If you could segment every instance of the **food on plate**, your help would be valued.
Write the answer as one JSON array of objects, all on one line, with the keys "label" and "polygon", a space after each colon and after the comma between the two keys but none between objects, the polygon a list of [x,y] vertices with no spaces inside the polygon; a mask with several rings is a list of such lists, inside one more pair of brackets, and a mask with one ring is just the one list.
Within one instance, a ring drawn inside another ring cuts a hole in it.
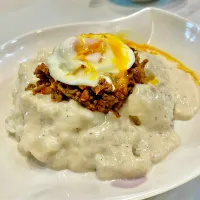
[{"label": "food on plate", "polygon": [[136,44],[117,35],[107,34],[85,34],[67,39],[50,53],[42,49],[36,58],[25,62],[20,65],[16,86],[13,92],[13,108],[11,114],[6,120],[7,131],[16,137],[19,143],[19,151],[28,156],[32,156],[49,167],[56,170],[67,169],[77,172],[84,172],[95,171],[99,179],[105,180],[142,177],[146,175],[153,165],[162,160],[180,144],[179,136],[174,132],[174,120],[190,120],[199,110],[199,87],[200,83],[197,75],[191,70],[187,68],[180,62],[168,54],[148,45]]}]

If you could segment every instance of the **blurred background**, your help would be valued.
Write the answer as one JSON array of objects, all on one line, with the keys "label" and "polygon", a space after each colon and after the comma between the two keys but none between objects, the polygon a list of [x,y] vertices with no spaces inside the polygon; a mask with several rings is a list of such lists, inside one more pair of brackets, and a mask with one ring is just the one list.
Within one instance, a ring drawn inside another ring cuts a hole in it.
[{"label": "blurred background", "polygon": [[112,11],[117,12],[123,14],[129,14],[137,11],[147,7],[154,7],[167,10],[173,12],[181,13],[187,15],[191,13],[200,7],[200,1],[198,0],[90,0],[89,6],[94,7],[103,6],[107,5],[108,8],[112,9]]},{"label": "blurred background", "polygon": [[142,9],[146,7],[154,7],[169,10],[174,12],[179,11],[187,6],[188,6],[188,0],[91,0],[90,5],[100,5],[107,4],[113,11],[117,12],[124,13],[128,14]]},{"label": "blurred background", "polygon": [[167,10],[188,18],[188,19],[200,24],[200,0],[154,0],[143,3],[134,1],[142,1],[140,0],[74,0],[5,0],[0,0],[0,25],[5,29],[1,32],[0,43],[3,43],[12,38],[27,32],[49,26],[54,26],[54,25],[86,21],[91,21],[108,20],[117,18],[125,16],[133,13],[139,10],[150,6],[159,8]]}]

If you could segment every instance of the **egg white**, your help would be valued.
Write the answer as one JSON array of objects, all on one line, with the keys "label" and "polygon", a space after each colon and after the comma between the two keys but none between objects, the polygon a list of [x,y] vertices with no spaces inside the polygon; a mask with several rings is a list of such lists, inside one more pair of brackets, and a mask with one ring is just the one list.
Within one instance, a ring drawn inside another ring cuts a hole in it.
[{"label": "egg white", "polygon": [[[113,64],[113,60],[115,56],[112,50],[108,44],[106,44],[106,50],[103,55],[97,52],[94,53],[87,56],[87,62],[77,59],[77,53],[74,49],[74,46],[78,39],[77,37],[70,37],[63,42],[60,46],[55,48],[52,54],[47,59],[47,65],[49,69],[50,74],[55,80],[66,84],[73,85],[85,85],[94,87],[98,85],[99,79],[107,73],[118,73],[121,71]],[[121,50],[125,56],[127,56],[129,60],[127,65],[126,70],[132,66],[135,61],[135,57],[133,51],[125,44],[120,46]],[[78,69],[82,65],[83,65],[90,69],[86,74],[84,70],[80,70],[77,74],[73,74],[74,71]],[[88,43],[94,42],[94,38],[86,38]],[[98,62],[101,58],[102,62]]]}]

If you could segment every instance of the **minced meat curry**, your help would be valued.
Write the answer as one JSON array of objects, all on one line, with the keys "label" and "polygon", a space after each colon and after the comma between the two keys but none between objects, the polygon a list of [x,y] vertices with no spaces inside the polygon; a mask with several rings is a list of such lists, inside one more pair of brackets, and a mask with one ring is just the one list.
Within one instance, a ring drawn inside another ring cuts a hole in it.
[{"label": "minced meat curry", "polygon": [[25,90],[32,90],[34,96],[38,93],[45,95],[51,95],[51,99],[56,102],[67,101],[72,99],[78,102],[83,106],[92,111],[96,111],[101,112],[106,114],[111,110],[117,117],[121,117],[118,112],[121,107],[128,97],[132,92],[135,85],[137,83],[143,84],[145,81],[145,77],[144,68],[148,60],[146,59],[140,63],[139,55],[135,53],[136,60],[132,67],[128,70],[122,73],[116,74],[109,74],[115,88],[113,91],[113,86],[104,79],[105,78],[100,79],[98,85],[95,87],[81,85],[77,86],[65,84],[54,80],[50,75],[48,67],[43,63],[37,66],[34,72],[35,76],[39,79],[35,85],[31,83],[27,86]]}]

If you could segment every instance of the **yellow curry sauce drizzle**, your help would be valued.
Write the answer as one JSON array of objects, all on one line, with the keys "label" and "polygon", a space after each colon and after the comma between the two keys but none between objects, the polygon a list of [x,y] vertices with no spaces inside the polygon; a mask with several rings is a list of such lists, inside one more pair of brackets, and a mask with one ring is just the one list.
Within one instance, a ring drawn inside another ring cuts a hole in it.
[{"label": "yellow curry sauce drizzle", "polygon": [[167,59],[173,62],[176,62],[178,64],[177,67],[178,68],[186,72],[187,73],[189,73],[193,78],[197,85],[200,86],[200,82],[199,77],[194,71],[188,68],[182,63],[172,56],[165,52],[149,45],[147,44],[137,44],[131,41],[125,40],[125,42],[127,45],[128,46],[135,49],[136,50],[144,51],[146,52],[150,52],[152,54],[157,55],[161,55],[165,57]]},{"label": "yellow curry sauce drizzle", "polygon": [[[105,43],[107,43],[110,47],[114,55],[112,59],[112,61],[113,65],[117,67],[120,73],[125,72],[127,69],[128,64],[130,60],[129,55],[124,53],[123,48],[123,44],[125,47],[124,41],[120,38],[114,35],[106,33],[102,34],[92,34],[88,33],[90,34],[83,34],[79,36],[78,37],[78,38],[80,42],[75,45],[75,50],[77,53],[76,59],[77,58],[85,63],[85,67],[84,68],[81,66],[77,69],[71,74],[66,74],[69,75],[74,75],[84,69],[85,74],[91,74],[90,80],[94,80],[97,76],[97,71],[90,62],[89,63],[86,56],[96,52],[101,53],[102,56],[106,50],[106,46]],[[84,39],[86,38],[94,39],[98,39],[97,40],[94,44],[90,44],[89,47],[85,45]],[[100,63],[102,60],[101,58]]]}]

